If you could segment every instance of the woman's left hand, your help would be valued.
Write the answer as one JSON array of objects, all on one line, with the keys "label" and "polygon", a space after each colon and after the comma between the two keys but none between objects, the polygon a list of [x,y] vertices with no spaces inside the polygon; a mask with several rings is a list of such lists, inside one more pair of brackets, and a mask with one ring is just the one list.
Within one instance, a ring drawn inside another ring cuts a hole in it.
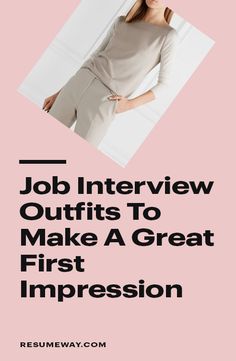
[{"label": "woman's left hand", "polygon": [[129,99],[122,96],[117,95],[113,95],[108,97],[108,99],[111,101],[118,101],[116,107],[116,113],[121,113],[127,111],[131,109],[131,101]]}]

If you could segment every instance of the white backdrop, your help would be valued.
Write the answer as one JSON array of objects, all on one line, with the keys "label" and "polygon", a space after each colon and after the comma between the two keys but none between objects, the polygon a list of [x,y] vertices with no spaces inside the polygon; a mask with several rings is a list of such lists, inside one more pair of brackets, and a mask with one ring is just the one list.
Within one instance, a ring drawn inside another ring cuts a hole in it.
[{"label": "white backdrop", "polygon": [[[41,108],[45,98],[59,90],[78,69],[102,41],[107,31],[117,16],[126,14],[135,1],[131,0],[101,0],[97,1],[91,0],[82,0],[76,10],[66,23],[20,86],[18,90]],[[130,111],[116,115],[115,119],[106,136],[99,147],[100,150],[122,166],[125,166],[132,157],[181,89],[205,57],[214,44],[214,41],[176,14],[172,19],[171,24],[178,32],[180,41],[177,53],[175,73],[171,88],[165,98],[160,102],[156,100]],[[132,96],[140,94],[156,84],[158,77],[159,65],[151,71],[137,90]]]}]

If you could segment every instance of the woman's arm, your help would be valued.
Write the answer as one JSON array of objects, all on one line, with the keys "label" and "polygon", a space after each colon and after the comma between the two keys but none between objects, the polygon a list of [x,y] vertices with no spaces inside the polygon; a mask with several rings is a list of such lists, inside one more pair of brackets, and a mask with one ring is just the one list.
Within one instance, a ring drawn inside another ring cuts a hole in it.
[{"label": "woman's arm", "polygon": [[[99,52],[104,50],[108,44],[110,40],[110,39],[113,34],[118,23],[120,19],[120,17],[117,17],[108,30],[104,38],[101,43],[91,55],[90,55],[88,61],[91,58],[95,57]],[[43,105],[42,109],[46,111],[47,112],[50,110],[55,101],[61,90],[61,88],[59,91],[45,99]],[[87,61],[87,59],[82,65],[81,67],[85,65]]]},{"label": "woman's arm", "polygon": [[163,95],[167,92],[173,78],[173,71],[178,41],[177,31],[174,29],[168,33],[161,51],[161,55],[159,75],[157,84],[150,89],[146,92],[134,98],[130,99],[121,96],[115,95],[109,99],[116,100],[120,100],[117,108],[117,113],[122,112],[133,109],[140,106],[152,101],[156,99],[160,100]]},{"label": "woman's arm", "polygon": [[177,49],[178,39],[177,31],[173,28],[167,35],[162,49],[161,52],[160,67],[158,81],[156,85],[150,89],[153,93],[156,99],[157,99],[164,95],[168,90],[171,84],[173,77],[173,71],[175,63],[176,53]]}]

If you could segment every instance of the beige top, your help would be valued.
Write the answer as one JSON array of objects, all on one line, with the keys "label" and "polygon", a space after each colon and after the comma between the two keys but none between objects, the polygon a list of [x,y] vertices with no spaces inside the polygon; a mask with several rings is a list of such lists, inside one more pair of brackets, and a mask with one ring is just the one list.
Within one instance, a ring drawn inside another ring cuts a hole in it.
[{"label": "beige top", "polygon": [[141,83],[146,75],[160,62],[160,69],[157,84],[151,89],[157,99],[167,89],[171,81],[178,36],[176,30],[169,25],[163,26],[149,23],[143,20],[131,23],[125,23],[125,16],[119,16],[113,23],[101,44],[91,56],[84,62],[82,66],[91,70],[110,90],[116,94],[128,97],[134,92]]}]

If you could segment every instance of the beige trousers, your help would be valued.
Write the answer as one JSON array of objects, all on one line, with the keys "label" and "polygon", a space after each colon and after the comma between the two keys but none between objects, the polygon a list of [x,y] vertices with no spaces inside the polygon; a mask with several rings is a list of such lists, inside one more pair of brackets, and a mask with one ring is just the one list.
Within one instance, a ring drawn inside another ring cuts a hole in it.
[{"label": "beige trousers", "polygon": [[73,76],[72,76],[62,89],[56,99],[49,112],[54,117],[69,128],[76,122],[74,131],[87,141],[95,146],[98,146],[107,132],[115,116],[115,115],[117,101],[107,99],[110,96],[115,94],[105,85],[87,68],[82,68]]}]

